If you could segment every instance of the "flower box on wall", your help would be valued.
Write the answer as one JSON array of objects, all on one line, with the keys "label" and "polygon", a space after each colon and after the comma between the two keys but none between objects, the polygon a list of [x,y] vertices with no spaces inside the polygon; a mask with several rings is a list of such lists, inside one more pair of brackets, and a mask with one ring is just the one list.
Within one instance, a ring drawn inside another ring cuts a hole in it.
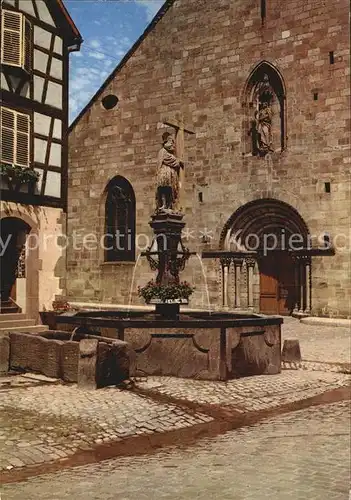
[{"label": "flower box on wall", "polygon": [[39,179],[39,175],[36,171],[29,167],[23,167],[16,165],[2,163],[0,166],[0,183],[1,189],[7,189],[11,192],[25,192],[34,193],[35,186]]}]

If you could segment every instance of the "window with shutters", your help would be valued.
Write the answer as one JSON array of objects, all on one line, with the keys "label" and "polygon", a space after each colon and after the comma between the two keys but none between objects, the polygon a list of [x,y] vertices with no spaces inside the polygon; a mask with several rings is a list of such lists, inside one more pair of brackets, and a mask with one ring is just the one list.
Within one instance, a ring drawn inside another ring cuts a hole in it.
[{"label": "window with shutters", "polygon": [[31,70],[32,64],[32,28],[31,24],[22,13],[3,9],[1,15],[1,64],[22,69],[28,72]]},{"label": "window with shutters", "polygon": [[105,208],[105,261],[109,262],[118,261],[135,261],[135,195],[132,187],[128,180],[121,176],[115,176],[109,183],[106,188],[107,194]]},{"label": "window with shutters", "polygon": [[30,167],[30,116],[7,108],[1,107],[1,162],[3,163],[25,167]]}]

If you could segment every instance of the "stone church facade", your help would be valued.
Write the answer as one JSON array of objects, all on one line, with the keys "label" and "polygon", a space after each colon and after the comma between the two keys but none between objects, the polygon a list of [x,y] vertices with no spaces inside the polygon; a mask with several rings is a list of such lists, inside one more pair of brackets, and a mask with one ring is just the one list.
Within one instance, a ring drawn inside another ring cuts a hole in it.
[{"label": "stone church facade", "polygon": [[[182,198],[186,224],[184,245],[199,253],[222,249],[222,257],[203,260],[204,274],[196,255],[189,260],[182,277],[197,286],[190,306],[207,308],[206,277],[211,308],[261,311],[268,314],[308,314],[346,317],[350,315],[350,223],[349,6],[347,0],[295,0],[289,3],[278,0],[220,0],[215,5],[208,0],[176,0],[166,2],[149,27],[71,126],[69,160],[68,201],[68,233],[72,238],[67,254],[66,296],[70,301],[121,304],[141,304],[135,290],[154,275],[144,258],[136,258],[151,239],[150,216],[155,209],[155,182],[157,159],[164,131],[175,132],[169,124],[182,119],[184,126],[184,153],[185,175]],[[107,231],[122,228],[129,245],[105,250],[97,243]]]}]

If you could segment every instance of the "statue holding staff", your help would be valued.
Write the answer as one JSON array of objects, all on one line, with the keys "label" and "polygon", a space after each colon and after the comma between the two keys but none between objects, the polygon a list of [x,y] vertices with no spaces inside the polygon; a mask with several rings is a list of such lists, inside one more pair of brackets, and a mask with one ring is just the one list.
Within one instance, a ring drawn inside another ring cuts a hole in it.
[{"label": "statue holding staff", "polygon": [[169,210],[174,210],[176,206],[179,195],[179,182],[180,170],[184,168],[184,165],[182,161],[175,156],[175,141],[173,137],[170,133],[166,132],[162,135],[163,142],[163,146],[158,155],[157,174],[156,183],[157,181],[156,198],[156,211]]}]

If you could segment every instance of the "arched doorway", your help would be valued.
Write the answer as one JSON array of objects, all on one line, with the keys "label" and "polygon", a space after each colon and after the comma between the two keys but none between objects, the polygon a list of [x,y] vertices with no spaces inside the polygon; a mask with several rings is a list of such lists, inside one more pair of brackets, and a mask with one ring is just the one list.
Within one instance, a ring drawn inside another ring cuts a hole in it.
[{"label": "arched doorway", "polygon": [[[19,291],[16,286],[20,257],[24,260],[23,257],[25,249],[25,244],[27,236],[31,230],[31,226],[21,219],[16,217],[6,217],[0,220],[1,254],[0,284],[1,286],[1,313],[14,313],[21,312],[21,308],[18,304],[17,297]],[[26,295],[24,299],[26,302]]]},{"label": "arched doorway", "polygon": [[[259,273],[256,290],[256,303],[260,312],[267,314],[278,314],[285,315],[290,314],[295,310],[308,309],[310,305],[310,289],[308,285],[309,277],[306,270],[306,263],[310,272],[310,263],[304,256],[304,252],[308,247],[310,240],[308,227],[298,212],[291,206],[284,202],[273,199],[260,199],[248,203],[239,208],[228,221],[222,233],[221,248],[236,252],[241,252],[244,259],[247,252],[251,252],[250,259],[254,258],[256,262],[255,270]],[[251,288],[253,280],[252,277],[246,281]],[[252,288],[247,292],[250,297],[254,292]]]}]

